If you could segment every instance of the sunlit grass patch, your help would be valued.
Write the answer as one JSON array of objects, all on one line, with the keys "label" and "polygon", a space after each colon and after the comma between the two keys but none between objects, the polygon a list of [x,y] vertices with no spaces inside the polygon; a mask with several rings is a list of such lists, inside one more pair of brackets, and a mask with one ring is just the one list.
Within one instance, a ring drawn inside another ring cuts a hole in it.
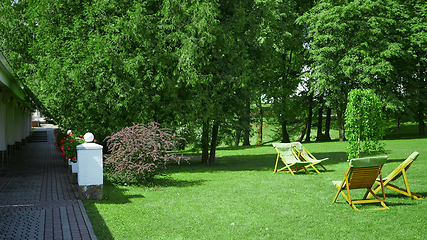
[{"label": "sunlit grass patch", "polygon": [[[218,158],[214,166],[206,166],[195,160],[187,164],[169,166],[169,177],[156,180],[153,186],[146,187],[126,186],[116,186],[106,182],[104,186],[104,201],[83,201],[98,239],[295,239],[335,239],[339,238],[354,239],[372,238],[385,239],[397,239],[408,238],[408,231],[411,239],[424,239],[427,232],[425,225],[427,218],[425,211],[427,207],[425,200],[419,201],[398,194],[386,188],[387,204],[391,210],[357,212],[346,203],[331,203],[337,190],[330,181],[342,180],[348,167],[345,142],[305,143],[304,145],[316,156],[331,158],[324,165],[329,171],[318,174],[313,171],[307,174],[302,171],[294,176],[284,172],[272,174],[276,158],[276,152],[272,146],[230,147],[219,148],[217,152]],[[413,164],[408,172],[409,183],[412,191],[427,196],[427,177],[424,170],[427,166],[427,139],[385,140],[386,154],[389,160],[383,168],[383,174],[387,175],[414,151],[420,152],[420,156]],[[363,192],[356,191],[353,196],[363,198]],[[297,225],[298,230],[290,230]],[[401,181],[396,183],[403,186]]]}]

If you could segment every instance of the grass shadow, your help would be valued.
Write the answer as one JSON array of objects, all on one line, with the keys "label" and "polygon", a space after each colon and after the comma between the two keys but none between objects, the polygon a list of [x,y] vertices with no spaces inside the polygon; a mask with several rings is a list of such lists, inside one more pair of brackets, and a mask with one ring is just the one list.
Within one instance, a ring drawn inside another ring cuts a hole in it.
[{"label": "grass shadow", "polygon": [[[396,193],[386,193],[386,195],[387,199],[391,198],[404,199],[411,199],[411,198],[402,194]],[[427,193],[423,192],[425,193],[416,193],[424,197]],[[413,199],[411,200],[418,201],[420,200]]]},{"label": "grass shadow", "polygon": [[104,219],[100,213],[99,212],[96,206],[97,201],[91,200],[86,200],[84,201],[83,201],[86,212],[89,217],[95,233],[96,237],[99,239],[113,240],[114,238]]},{"label": "grass shadow", "polygon": [[[401,206],[412,206],[416,204],[412,203],[396,203],[388,201],[386,203],[386,204],[388,207]],[[386,199],[388,200],[388,198]]]},{"label": "grass shadow", "polygon": [[346,162],[348,158],[346,152],[323,152],[321,153],[311,153],[318,159],[329,158],[328,160],[323,162],[322,164],[327,165],[340,164],[338,163]]},{"label": "grass shadow", "polygon": [[129,191],[126,187],[122,187],[114,184],[109,181],[104,179],[104,183],[103,188],[104,193],[103,200],[101,201],[97,201],[97,203],[102,204],[122,204],[131,203],[130,199],[135,198],[145,198],[142,194],[134,195],[129,195],[125,192]]},{"label": "grass shadow", "polygon": [[142,194],[130,195],[124,194],[128,191],[126,188],[118,186],[105,179],[104,178],[103,191],[103,200],[84,200],[83,202],[87,213],[90,219],[94,229],[96,235],[98,239],[105,239],[109,240],[114,238],[105,221],[101,214],[99,213],[98,208],[99,205],[110,205],[127,204],[131,203],[131,199],[136,198],[145,198]]},{"label": "grass shadow", "polygon": [[243,155],[229,156],[216,158],[214,165],[205,165],[201,164],[201,159],[193,159],[187,163],[182,161],[180,165],[175,164],[170,166],[168,169],[168,173],[186,172],[197,173],[207,172],[226,171],[262,171],[273,170],[275,162],[276,155],[272,154],[265,155]]},{"label": "grass shadow", "polygon": [[[180,165],[176,164],[171,165],[168,169],[169,173],[187,172],[196,173],[208,172],[225,171],[269,171],[273,172],[276,162],[277,154],[265,154],[263,155],[235,155],[216,158],[214,166],[206,165],[201,164],[201,158],[192,158],[188,163],[182,161]],[[321,163],[327,168],[329,172],[333,172],[334,170],[325,166],[342,163],[347,161],[347,156],[345,152],[333,152],[329,153],[312,153],[317,159],[328,158],[330,159]],[[281,160],[277,168],[281,168],[285,166]],[[322,173],[323,169],[319,166],[318,168]]]},{"label": "grass shadow", "polygon": [[405,159],[387,159],[387,162],[385,163],[389,163],[396,162],[401,163],[405,161]]},{"label": "grass shadow", "polygon": [[[239,150],[250,149],[259,147],[259,145],[243,145],[239,146],[231,146],[217,147],[217,150],[225,151],[232,150]],[[264,144],[261,146],[265,146]]]},{"label": "grass shadow", "polygon": [[390,127],[390,128],[386,130],[386,133],[383,139],[386,140],[392,140],[411,139],[426,138],[426,136],[420,136],[419,133],[418,124],[408,123],[403,125],[402,125],[399,130],[397,127]]},{"label": "grass shadow", "polygon": [[204,184],[207,180],[196,180],[192,181],[184,180],[177,180],[172,178],[168,176],[164,176],[164,177],[154,179],[152,183],[154,187],[189,187],[196,186]]}]

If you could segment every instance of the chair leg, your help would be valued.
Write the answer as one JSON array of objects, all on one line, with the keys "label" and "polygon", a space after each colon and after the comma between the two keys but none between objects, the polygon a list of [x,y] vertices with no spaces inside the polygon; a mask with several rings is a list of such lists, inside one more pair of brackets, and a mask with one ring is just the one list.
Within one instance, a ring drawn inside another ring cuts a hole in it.
[{"label": "chair leg", "polygon": [[418,200],[423,200],[422,196],[413,192],[412,192],[407,189],[401,188],[397,186],[392,184],[389,184],[385,186],[387,188],[404,195],[415,199]]},{"label": "chair leg", "polygon": [[278,154],[276,161],[274,172],[271,174],[277,173],[277,168],[280,155]]},{"label": "chair leg", "polygon": [[314,164],[310,164],[312,165],[308,165],[307,167],[312,167],[316,172],[320,174],[320,173],[316,167],[315,168]]},{"label": "chair leg", "polygon": [[[335,185],[334,185],[337,189],[338,190],[334,198],[333,203],[338,202],[336,201],[338,197],[342,190],[343,184],[342,182],[340,185],[341,186]],[[343,182],[345,180],[344,178]]]},{"label": "chair leg", "polygon": [[[423,200],[422,196],[413,192],[412,192],[407,189],[401,188],[395,185],[388,183],[383,185],[385,186],[384,187],[399,193],[406,196],[413,198],[417,200]],[[377,181],[374,183],[379,184],[373,190],[374,193],[377,193],[380,189],[380,183]],[[369,198],[373,197],[372,194],[369,194],[367,198]]]},{"label": "chair leg", "polygon": [[319,164],[325,171],[326,173],[328,171],[320,162]]}]

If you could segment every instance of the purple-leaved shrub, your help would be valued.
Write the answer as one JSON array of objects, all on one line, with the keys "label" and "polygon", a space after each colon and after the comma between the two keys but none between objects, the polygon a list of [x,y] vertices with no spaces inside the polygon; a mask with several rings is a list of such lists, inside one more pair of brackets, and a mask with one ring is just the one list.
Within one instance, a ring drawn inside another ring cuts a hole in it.
[{"label": "purple-leaved shrub", "polygon": [[153,178],[154,176],[163,174],[169,162],[175,162],[179,164],[181,160],[187,160],[184,156],[175,154],[179,145],[178,140],[184,140],[172,134],[170,129],[160,128],[158,123],[153,122],[145,125],[135,124],[130,127],[126,127],[116,133],[114,133],[105,139],[107,144],[108,149],[111,153],[104,158],[105,171],[109,180],[113,182],[124,184],[142,184]]}]

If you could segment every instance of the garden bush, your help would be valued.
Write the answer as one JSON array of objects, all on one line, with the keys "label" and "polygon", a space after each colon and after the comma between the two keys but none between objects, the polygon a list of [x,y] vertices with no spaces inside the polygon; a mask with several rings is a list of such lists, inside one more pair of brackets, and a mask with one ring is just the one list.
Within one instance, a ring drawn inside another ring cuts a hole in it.
[{"label": "garden bush", "polygon": [[382,108],[384,106],[380,99],[372,89],[353,89],[349,94],[347,108],[345,114],[345,133],[349,144],[347,149],[348,159],[361,157],[361,153],[371,154],[374,152],[384,152],[384,145],[380,141],[383,137],[385,133],[384,129]]},{"label": "garden bush", "polygon": [[54,134],[55,134],[56,142],[57,149],[61,152],[61,156],[63,156],[68,160],[72,161],[73,162],[77,162],[77,151],[76,147],[81,144],[85,143],[85,141],[80,137],[76,137],[72,134],[67,134],[61,130],[59,129],[55,129]]},{"label": "garden bush", "polygon": [[149,124],[143,125],[139,124],[124,128],[118,132],[108,136],[105,140],[110,154],[105,156],[104,167],[104,171],[107,175],[108,179],[113,182],[123,184],[141,184],[149,182],[154,176],[164,174],[168,164],[171,162],[175,162],[179,164],[181,160],[188,160],[176,154],[179,145],[179,141],[184,139],[171,133],[171,129],[160,128],[158,123],[153,122]]}]

